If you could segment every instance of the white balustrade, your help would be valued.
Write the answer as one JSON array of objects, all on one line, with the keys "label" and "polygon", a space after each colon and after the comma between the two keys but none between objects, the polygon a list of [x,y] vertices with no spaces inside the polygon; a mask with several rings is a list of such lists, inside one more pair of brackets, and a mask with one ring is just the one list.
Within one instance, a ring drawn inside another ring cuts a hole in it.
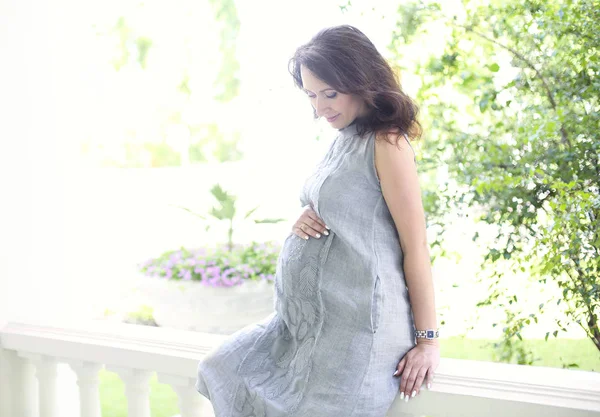
[{"label": "white balustrade", "polygon": [[107,370],[117,373],[124,382],[126,395],[128,403],[128,417],[150,417],[150,412],[149,395],[150,391],[149,386],[149,382],[153,372],[143,370],[118,367],[107,367]]},{"label": "white balustrade", "polygon": [[15,352],[11,366],[11,382],[13,389],[9,395],[11,395],[13,402],[14,415],[26,417],[37,417],[38,413],[38,391],[35,376],[35,367],[31,360],[18,354],[20,352]]},{"label": "white balustrade", "polygon": [[150,417],[150,379],[155,371],[159,377],[159,382],[170,385],[178,397],[181,417],[214,417],[211,404],[195,390],[195,383],[197,364],[203,355],[223,340],[224,336],[198,333],[171,329],[95,321],[82,323],[66,323],[61,327],[20,323],[9,323],[0,329],[0,417],[57,417],[57,363],[67,363],[75,373],[79,390],[80,417],[101,417],[98,373],[104,367],[109,371],[117,373],[124,383],[129,417]]},{"label": "white balustrade", "polygon": [[[0,417],[57,417],[57,363],[67,363],[75,373],[79,389],[80,417],[101,417],[98,383],[98,373],[103,367],[118,374],[124,382],[129,417],[150,417],[150,378],[156,371],[159,382],[172,387],[178,398],[181,417],[214,417],[212,405],[195,390],[196,373],[198,361],[213,348],[222,342],[224,336],[170,329],[99,321],[80,323],[69,323],[60,327],[47,325],[20,323],[9,323],[0,328]],[[422,389],[420,395],[405,402],[396,397],[387,417],[413,417],[425,415],[435,417],[526,417],[546,415],[571,417],[600,416],[600,373],[554,368],[441,358],[432,390]]]},{"label": "white balustrade", "polygon": [[57,394],[57,362],[55,358],[38,354],[33,354],[21,351],[20,355],[30,360],[35,366],[38,385],[39,413],[40,417],[59,417],[58,413]]},{"label": "white balustrade", "polygon": [[[12,391],[12,386],[14,382],[11,377],[12,372],[11,365],[14,359],[15,352],[3,349],[0,342],[0,416],[6,416],[11,414],[13,409],[13,400],[10,394]],[[0,323],[0,329],[2,324]]]},{"label": "white balustrade", "polygon": [[101,417],[101,406],[99,394],[99,378],[98,373],[103,367],[103,365],[91,362],[79,361],[72,361],[68,361],[71,368],[75,373],[77,378],[77,384],[79,389],[80,407],[80,415],[87,417]]},{"label": "white balustrade", "polygon": [[158,382],[170,385],[178,396],[179,406],[181,413],[181,417],[214,417],[212,406],[208,400],[197,392],[195,388],[196,379],[181,377],[159,373],[158,376]]}]

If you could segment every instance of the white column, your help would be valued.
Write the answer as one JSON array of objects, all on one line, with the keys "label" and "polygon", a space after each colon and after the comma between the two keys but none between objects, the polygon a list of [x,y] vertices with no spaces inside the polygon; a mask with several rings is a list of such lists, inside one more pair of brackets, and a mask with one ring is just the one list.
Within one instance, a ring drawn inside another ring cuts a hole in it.
[{"label": "white column", "polygon": [[91,362],[69,361],[69,364],[77,376],[77,384],[79,389],[80,407],[80,417],[101,417],[101,406],[99,394],[99,372],[103,367],[103,365]]},{"label": "white column", "polygon": [[12,416],[27,417],[37,417],[38,401],[37,393],[38,389],[35,377],[35,367],[31,360],[21,357],[17,354],[12,362],[13,411]]},{"label": "white column", "polygon": [[13,413],[12,408],[12,389],[13,379],[11,378],[12,372],[12,368],[11,363],[15,360],[16,354],[15,352],[4,349],[0,346],[0,417],[12,417]]},{"label": "white column", "polygon": [[170,385],[178,396],[179,402],[179,406],[181,417],[214,417],[214,412],[210,401],[200,394],[195,388],[195,379],[185,377],[162,374],[158,373],[158,382]]},{"label": "white column", "polygon": [[39,417],[58,417],[57,388],[57,362],[55,358],[43,355],[39,355],[35,360],[32,356],[37,370],[36,375],[38,380],[39,406]]},{"label": "white column", "polygon": [[116,372],[124,382],[125,386],[125,392],[128,403],[128,417],[151,417],[150,413],[149,392],[149,381],[152,375],[152,371],[107,366],[106,369],[112,372]]}]

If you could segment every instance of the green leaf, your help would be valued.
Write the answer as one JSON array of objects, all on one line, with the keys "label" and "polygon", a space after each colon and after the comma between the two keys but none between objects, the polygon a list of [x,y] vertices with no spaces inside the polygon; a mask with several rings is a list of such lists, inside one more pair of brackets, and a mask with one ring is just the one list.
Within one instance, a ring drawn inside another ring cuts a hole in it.
[{"label": "green leaf", "polygon": [[498,64],[496,63],[494,63],[489,66],[490,71],[494,72],[498,72],[499,68],[500,68]]},{"label": "green leaf", "polygon": [[567,367],[568,368],[579,368],[579,365],[576,363],[570,363],[572,364],[568,364]]},{"label": "green leaf", "polygon": [[175,207],[183,210],[186,211],[191,214],[204,220],[206,220],[206,217],[203,216],[196,212],[195,212],[188,208],[181,206],[171,204],[172,207]]},{"label": "green leaf", "polygon": [[223,189],[218,183],[211,188],[211,192],[213,195],[217,200],[217,201],[222,202],[234,200],[234,197],[229,194],[225,191]]},{"label": "green leaf", "polygon": [[286,220],[287,219],[279,218],[266,218],[268,219],[253,220],[258,224],[273,224],[282,222]]},{"label": "green leaf", "polygon": [[245,214],[244,219],[248,219],[252,213],[253,213],[260,207],[258,206],[254,208],[249,211]]},{"label": "green leaf", "polygon": [[488,99],[486,98],[479,101],[479,107],[481,112],[483,113],[487,107],[488,103]]}]

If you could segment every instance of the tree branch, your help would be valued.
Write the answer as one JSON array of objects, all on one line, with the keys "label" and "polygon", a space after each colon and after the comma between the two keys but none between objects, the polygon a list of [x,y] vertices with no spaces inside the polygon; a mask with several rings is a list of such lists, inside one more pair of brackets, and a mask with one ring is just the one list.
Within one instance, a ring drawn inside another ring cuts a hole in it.
[{"label": "tree branch", "polygon": [[[528,67],[534,71],[542,83],[545,91],[553,110],[556,111],[557,107],[556,102],[546,80],[541,73],[530,60],[528,60],[525,56],[509,46],[505,45],[486,35],[473,29],[472,27],[468,26],[460,25],[450,20],[449,21],[452,25],[459,27],[480,37],[512,53],[516,57],[524,62]],[[566,130],[565,130],[563,125],[561,124],[560,130],[562,138],[562,142],[570,148],[571,147]]]},{"label": "tree branch", "polygon": [[[568,275],[571,279],[575,288],[580,292],[585,307],[589,315],[586,323],[589,328],[591,338],[595,345],[600,349],[600,330],[598,327],[597,318],[594,313],[593,308],[590,304],[586,302],[586,296],[588,295],[588,291],[585,285],[583,278],[585,275],[578,258],[571,256],[569,257],[575,266],[575,270],[577,273],[577,280],[571,275],[569,270],[565,269]],[[577,281],[581,282],[581,287],[579,287]],[[583,327],[583,324],[579,323],[582,327]]]}]

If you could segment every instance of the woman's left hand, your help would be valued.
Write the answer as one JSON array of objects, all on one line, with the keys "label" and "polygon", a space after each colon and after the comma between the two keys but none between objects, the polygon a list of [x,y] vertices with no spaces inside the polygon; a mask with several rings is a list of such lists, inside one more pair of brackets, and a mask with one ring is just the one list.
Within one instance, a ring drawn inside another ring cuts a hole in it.
[{"label": "woman's left hand", "polygon": [[433,343],[426,342],[419,343],[409,351],[405,355],[398,364],[396,373],[393,376],[402,376],[400,388],[401,394],[400,400],[404,399],[407,403],[410,397],[414,397],[419,394],[422,383],[427,377],[427,386],[429,390],[433,381],[434,373],[438,366],[440,361],[440,354],[439,342]]}]

